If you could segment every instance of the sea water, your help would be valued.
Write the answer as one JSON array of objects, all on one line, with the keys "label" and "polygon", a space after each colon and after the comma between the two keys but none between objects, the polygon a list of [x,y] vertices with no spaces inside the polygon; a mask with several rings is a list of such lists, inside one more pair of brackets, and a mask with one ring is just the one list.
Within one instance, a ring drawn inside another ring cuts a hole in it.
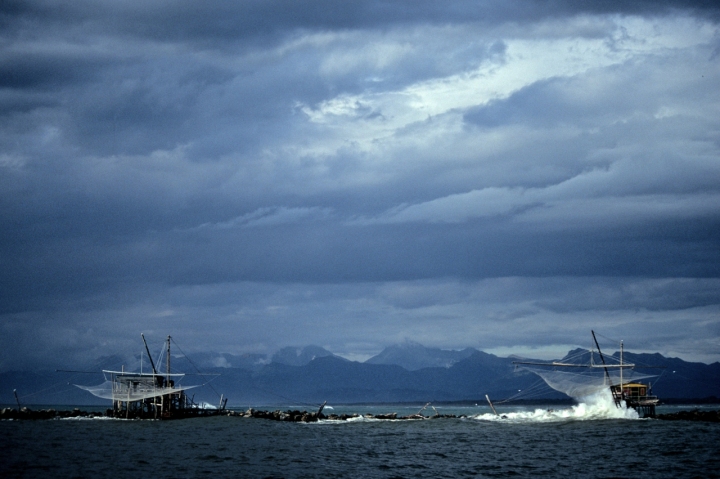
[{"label": "sea water", "polygon": [[[293,423],[227,416],[170,421],[122,420],[104,418],[25,421],[0,421],[0,477],[177,478],[191,477],[306,478],[449,478],[464,477],[661,478],[720,477],[720,424],[640,419],[630,411],[618,412],[612,404],[583,403],[570,407],[511,407],[496,404],[497,416],[487,406],[437,407],[439,413],[467,416],[463,418],[416,420],[376,420],[361,415],[396,412],[400,415],[416,414],[422,406],[330,406],[324,413],[361,413],[360,417],[346,421],[322,421],[315,423]],[[422,413],[429,416],[436,412],[427,407]],[[298,409],[292,405],[282,409]]]}]

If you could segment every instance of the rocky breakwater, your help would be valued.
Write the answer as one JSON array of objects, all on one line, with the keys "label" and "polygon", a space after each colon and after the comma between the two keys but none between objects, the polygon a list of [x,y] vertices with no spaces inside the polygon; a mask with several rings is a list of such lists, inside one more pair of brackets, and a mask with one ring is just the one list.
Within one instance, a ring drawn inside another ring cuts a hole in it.
[{"label": "rocky breakwater", "polygon": [[15,408],[3,408],[0,412],[0,420],[53,419],[57,418],[98,417],[103,416],[103,413],[82,411],[77,408],[70,410],[64,410],[46,409],[34,410],[24,407],[19,409]]},{"label": "rocky breakwater", "polygon": [[292,410],[284,411],[277,410],[275,411],[270,411],[256,410],[251,408],[244,412],[230,411],[227,416],[254,418],[282,421],[295,422],[315,422],[326,417],[321,413],[312,413],[305,411]]},{"label": "rocky breakwater", "polygon": [[664,420],[687,421],[720,422],[720,410],[712,411],[714,410],[702,410],[696,409],[689,411],[680,411],[675,413],[661,414],[654,416],[658,419]]},{"label": "rocky breakwater", "polygon": [[342,415],[332,414],[326,415],[321,412],[311,412],[295,410],[279,411],[281,410],[271,411],[256,410],[251,408],[244,412],[231,411],[228,415],[238,417],[266,419],[271,420],[293,422],[316,422],[320,420],[331,420],[344,421],[362,418],[384,420],[415,420],[445,418],[455,418],[464,416],[444,415],[425,416],[418,414],[407,416],[398,416],[397,413],[381,414],[340,414]]}]

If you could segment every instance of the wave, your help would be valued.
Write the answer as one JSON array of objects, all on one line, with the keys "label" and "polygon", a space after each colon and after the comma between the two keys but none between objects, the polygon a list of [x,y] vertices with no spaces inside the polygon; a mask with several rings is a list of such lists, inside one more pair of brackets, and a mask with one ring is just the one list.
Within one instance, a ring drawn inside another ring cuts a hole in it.
[{"label": "wave", "polygon": [[481,414],[471,417],[474,419],[488,421],[529,422],[551,422],[620,419],[634,420],[639,418],[637,411],[624,405],[620,407],[616,407],[609,390],[604,391],[579,399],[579,403],[569,408],[554,409],[537,409],[533,411],[525,411],[504,413],[498,411],[499,415],[491,414]]},{"label": "wave", "polygon": [[118,418],[101,415],[94,416],[88,416],[66,417],[60,417],[56,420],[65,421],[127,421],[127,419],[122,418]]}]

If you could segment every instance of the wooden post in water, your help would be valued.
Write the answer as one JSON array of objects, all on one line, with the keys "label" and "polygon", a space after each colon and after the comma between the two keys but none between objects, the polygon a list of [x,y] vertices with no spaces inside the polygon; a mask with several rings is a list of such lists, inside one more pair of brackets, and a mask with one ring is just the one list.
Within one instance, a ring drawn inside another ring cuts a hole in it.
[{"label": "wooden post in water", "polygon": [[488,395],[486,394],[485,396],[492,410],[496,416],[500,416],[499,415],[495,409]]},{"label": "wooden post in water", "polygon": [[[170,349],[170,344],[171,338],[169,334],[167,338],[166,368],[167,372],[166,373],[166,382],[165,386],[168,390],[170,387],[170,376],[171,372],[170,361],[171,354]],[[168,401],[167,408],[168,418],[171,413],[172,407],[172,398],[170,393],[168,393],[167,396]]]},{"label": "wooden post in water", "polygon": [[620,405],[622,405],[622,400],[624,399],[623,368],[623,355],[624,349],[623,342],[621,339],[620,344],[620,395],[621,401]]}]

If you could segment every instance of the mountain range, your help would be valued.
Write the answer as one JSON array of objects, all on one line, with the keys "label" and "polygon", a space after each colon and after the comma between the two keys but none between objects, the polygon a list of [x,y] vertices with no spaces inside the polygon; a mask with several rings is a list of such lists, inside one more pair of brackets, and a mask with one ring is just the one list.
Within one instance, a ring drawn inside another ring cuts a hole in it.
[{"label": "mountain range", "polygon": [[[485,393],[494,399],[546,400],[568,398],[563,394],[548,388],[538,376],[513,364],[514,358],[503,358],[471,348],[456,351],[425,347],[417,343],[408,342],[390,347],[362,363],[344,359],[318,346],[284,348],[269,357],[260,354],[240,355],[201,353],[193,356],[192,362],[182,357],[173,357],[174,370],[186,372],[184,384],[208,384],[188,392],[196,395],[195,401],[218,402],[220,394],[229,399],[228,407],[243,407],[280,404],[361,403],[484,401]],[[72,385],[98,384],[103,381],[102,374],[79,375],[59,372],[0,372],[0,404],[16,404],[11,390],[16,389],[23,402],[29,404],[103,405],[107,403]],[[654,393],[662,399],[695,399],[720,397],[720,363],[707,364],[687,362],[677,358],[667,358],[659,354],[636,354],[625,351],[623,360],[640,365],[662,367],[648,372],[657,376],[651,379]],[[568,352],[566,357],[577,357],[583,350]],[[189,374],[197,366],[199,375]]]}]

